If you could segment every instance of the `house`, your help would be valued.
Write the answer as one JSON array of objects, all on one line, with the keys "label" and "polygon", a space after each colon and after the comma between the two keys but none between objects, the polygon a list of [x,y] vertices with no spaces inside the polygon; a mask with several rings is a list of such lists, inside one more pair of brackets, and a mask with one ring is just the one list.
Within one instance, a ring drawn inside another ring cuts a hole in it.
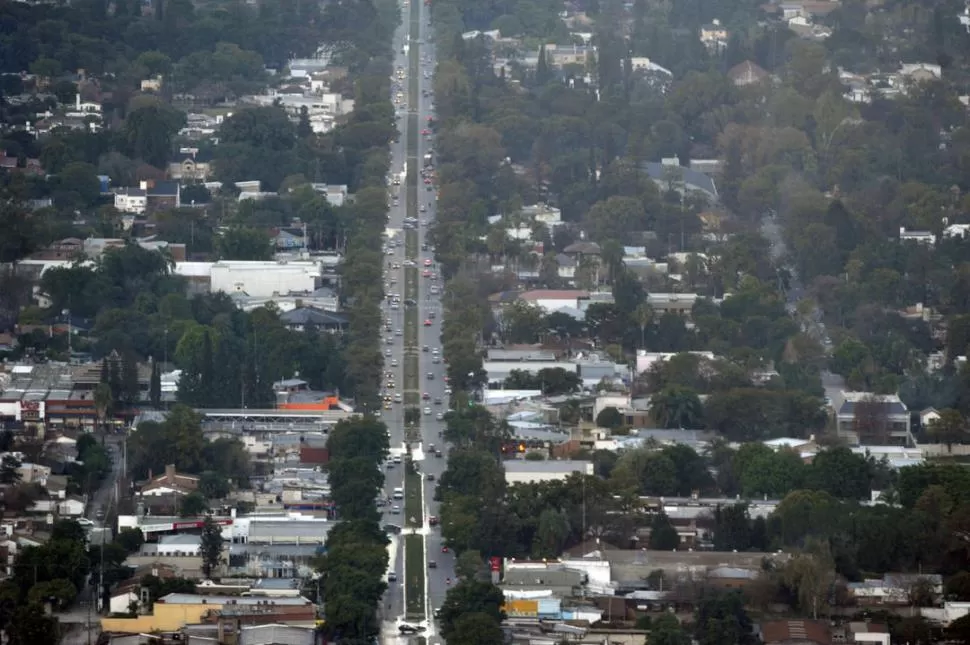
[{"label": "house", "polygon": [[193,492],[198,489],[199,481],[199,477],[191,475],[177,473],[175,466],[170,464],[166,466],[164,474],[150,479],[141,489],[141,495],[158,495],[177,494],[184,495]]},{"label": "house", "polygon": [[672,313],[680,315],[689,316],[695,304],[700,297],[697,293],[647,293],[647,302],[656,314],[661,315],[667,313]]},{"label": "house", "polygon": [[510,485],[517,483],[536,483],[548,481],[564,481],[574,474],[593,475],[594,470],[592,461],[568,460],[546,461],[534,461],[521,459],[505,461],[504,465],[506,482]]},{"label": "house", "polygon": [[682,194],[689,192],[699,192],[703,194],[711,201],[716,200],[718,195],[714,181],[710,176],[687,167],[681,166],[678,157],[663,158],[660,162],[647,162],[643,164],[642,168],[659,187],[661,191],[674,190]]},{"label": "house", "polygon": [[888,444],[893,442],[904,445],[914,445],[914,439],[911,432],[911,418],[908,408],[900,399],[898,395],[878,395],[867,392],[847,392],[843,391],[840,398],[842,402],[836,407],[837,434],[852,443],[858,444],[863,443]]},{"label": "house", "polygon": [[161,181],[148,180],[140,182],[138,187],[126,187],[115,189],[114,194],[114,205],[117,210],[126,213],[141,214],[145,213],[149,214],[160,211],[177,209],[181,206],[180,197],[180,184],[176,181]]},{"label": "house", "polygon": [[168,175],[171,179],[183,182],[206,182],[211,174],[212,152],[207,150],[201,150],[196,147],[182,147],[177,154],[168,162]]},{"label": "house", "polygon": [[844,625],[832,628],[833,643],[871,643],[881,645],[890,645],[890,635],[888,626],[884,624],[858,621],[854,621]]},{"label": "house", "polygon": [[630,62],[631,68],[634,73],[638,72],[645,73],[649,72],[658,73],[664,76],[672,77],[673,73],[668,69],[657,64],[647,57],[631,57]]},{"label": "house", "polygon": [[589,292],[581,290],[557,290],[541,289],[537,290],[527,291],[519,295],[519,300],[536,306],[540,308],[546,313],[551,313],[565,307],[580,309],[580,301],[589,297]]},{"label": "house", "polygon": [[709,24],[701,26],[699,37],[701,41],[709,51],[719,52],[723,50],[727,45],[729,33],[720,22],[717,18]]},{"label": "house", "polygon": [[763,645],[831,645],[832,637],[828,626],[824,621],[804,620],[782,620],[762,623],[761,627]]},{"label": "house", "polygon": [[912,598],[915,590],[922,587],[931,595],[938,599],[943,593],[943,584],[942,577],[937,574],[886,573],[882,579],[866,579],[861,582],[848,584],[846,588],[859,605],[892,605],[903,606],[912,604]]},{"label": "house", "polygon": [[331,185],[319,183],[312,183],[311,188],[315,191],[323,195],[331,206],[337,207],[342,206],[346,203],[349,197],[348,185]]},{"label": "house", "polygon": [[293,310],[285,312],[280,315],[280,321],[289,328],[296,331],[302,331],[311,326],[321,331],[339,332],[348,329],[348,319],[342,314],[309,307],[300,307]]},{"label": "house", "polygon": [[899,228],[899,239],[901,242],[905,241],[914,242],[918,244],[923,244],[929,246],[934,246],[936,243],[936,236],[932,233],[928,231],[907,231],[904,226]]},{"label": "house", "polygon": [[735,86],[742,87],[762,82],[770,78],[770,74],[765,70],[749,59],[731,68],[727,73],[728,78],[733,82]]}]

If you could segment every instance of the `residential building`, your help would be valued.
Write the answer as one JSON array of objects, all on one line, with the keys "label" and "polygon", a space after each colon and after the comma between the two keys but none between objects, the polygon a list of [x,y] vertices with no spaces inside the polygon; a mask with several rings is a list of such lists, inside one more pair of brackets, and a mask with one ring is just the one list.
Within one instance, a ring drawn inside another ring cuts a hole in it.
[{"label": "residential building", "polygon": [[747,60],[731,68],[727,73],[728,78],[738,87],[747,86],[765,81],[770,78],[770,74],[754,62]]},{"label": "residential building", "polygon": [[660,293],[652,292],[647,294],[647,303],[658,316],[667,313],[672,313],[689,317],[694,305],[700,297],[697,293]]},{"label": "residential building", "polygon": [[505,479],[508,484],[525,483],[536,483],[548,481],[564,481],[573,474],[594,475],[593,463],[589,461],[566,460],[550,461],[534,461],[522,459],[504,461],[503,465],[505,469]]},{"label": "residential building", "polygon": [[675,190],[683,194],[689,192],[698,192],[706,196],[709,200],[713,201],[717,199],[718,195],[714,181],[710,176],[687,167],[681,166],[678,157],[663,158],[660,162],[646,162],[642,165],[643,169],[662,191],[669,190]]},{"label": "residential building", "polygon": [[729,34],[727,30],[718,19],[714,19],[711,23],[701,26],[699,37],[701,41],[709,51],[716,52],[721,52],[726,48],[728,40]]},{"label": "residential building", "polygon": [[880,445],[895,443],[902,445],[913,445],[915,441],[911,432],[911,416],[907,407],[900,399],[898,395],[878,395],[867,392],[850,392],[842,391],[840,397],[841,401],[836,408],[837,434],[855,445],[873,443]]},{"label": "residential building", "polygon": [[208,180],[212,172],[211,163],[213,154],[208,150],[201,150],[196,147],[182,147],[177,154],[168,163],[168,174],[171,179],[183,182],[204,182]]},{"label": "residential building", "polygon": [[280,316],[280,321],[289,328],[296,331],[302,331],[311,326],[319,331],[338,332],[347,330],[349,323],[347,317],[342,314],[309,307],[301,307],[290,311],[283,312]]},{"label": "residential building", "polygon": [[323,195],[330,205],[336,207],[343,206],[348,200],[350,196],[347,185],[331,185],[319,183],[312,183],[311,188],[315,191]]},{"label": "residential building", "polygon": [[764,645],[831,645],[832,637],[828,624],[822,621],[808,620],[782,620],[761,623],[761,639]]},{"label": "residential building", "polygon": [[[236,293],[240,292],[249,296],[258,297],[280,296],[288,294],[310,294],[321,286],[323,270],[321,263],[312,260],[274,262],[270,261],[220,261],[209,265],[210,290],[214,292]],[[176,272],[181,273],[180,265],[176,265]]]},{"label": "residential building", "polygon": [[177,473],[175,465],[166,465],[164,474],[150,479],[146,484],[141,487],[141,494],[146,496],[169,495],[173,494],[186,495],[198,489],[199,477],[191,475]]},{"label": "residential building", "polygon": [[928,591],[935,597],[940,598],[943,593],[943,584],[942,577],[938,574],[887,573],[880,579],[867,579],[857,583],[848,583],[847,588],[849,592],[859,605],[892,605],[903,606],[912,604],[911,598],[913,590],[920,586],[926,586]]},{"label": "residential building", "polygon": [[163,210],[172,210],[180,207],[180,184],[176,181],[158,181],[148,180],[140,182],[138,188],[132,187],[118,188],[114,190],[114,207],[123,213],[148,214]]},{"label": "residential building", "polygon": [[899,228],[899,241],[905,241],[914,242],[918,244],[924,244],[930,246],[934,246],[937,240],[935,235],[929,231],[907,231],[904,226]]}]

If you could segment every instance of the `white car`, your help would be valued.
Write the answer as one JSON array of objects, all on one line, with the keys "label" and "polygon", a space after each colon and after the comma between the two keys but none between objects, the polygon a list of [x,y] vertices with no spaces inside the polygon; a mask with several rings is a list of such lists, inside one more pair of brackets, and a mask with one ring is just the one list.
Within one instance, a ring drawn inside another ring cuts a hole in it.
[{"label": "white car", "polygon": [[[398,362],[397,359],[393,359],[390,364],[391,364],[392,367],[396,367],[398,366]],[[388,350],[388,357],[390,354],[390,350]]]},{"label": "white car", "polygon": [[444,414],[439,412],[439,413],[436,414],[436,420],[439,421],[443,421],[444,419]]},{"label": "white car", "polygon": [[431,408],[429,407],[425,407],[423,411],[424,415],[430,415],[432,412]]}]

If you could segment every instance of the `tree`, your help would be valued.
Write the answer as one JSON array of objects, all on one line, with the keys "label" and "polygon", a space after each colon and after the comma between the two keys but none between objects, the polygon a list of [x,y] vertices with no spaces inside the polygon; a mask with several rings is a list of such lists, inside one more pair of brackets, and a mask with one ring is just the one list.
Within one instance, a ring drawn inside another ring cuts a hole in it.
[{"label": "tree", "polygon": [[649,540],[649,548],[656,550],[675,550],[679,545],[680,539],[676,529],[671,523],[669,519],[665,513],[661,512],[655,515],[651,524],[651,528]]},{"label": "tree", "polygon": [[15,456],[8,454],[3,456],[2,462],[0,462],[0,483],[8,485],[20,483],[22,476],[20,471],[21,463]]},{"label": "tree", "polygon": [[149,401],[153,407],[158,408],[161,402],[161,378],[160,369],[158,361],[152,360],[151,371],[149,386]]},{"label": "tree", "polygon": [[597,416],[595,421],[597,426],[610,429],[618,428],[623,425],[624,420],[622,415],[616,407],[612,406],[608,406],[601,410]]},{"label": "tree", "polygon": [[198,491],[193,491],[186,495],[179,500],[179,511],[181,517],[196,517],[205,513],[208,509],[208,504],[204,495]]},{"label": "tree", "polygon": [[967,423],[959,411],[952,409],[939,410],[939,417],[930,421],[926,430],[928,435],[935,441],[946,444],[949,450],[954,443],[963,443],[968,437]]},{"label": "tree", "polygon": [[690,635],[684,629],[677,617],[668,613],[664,613],[651,623],[650,633],[647,639],[647,645],[689,645],[691,641]]},{"label": "tree", "polygon": [[127,527],[121,529],[114,540],[125,549],[129,553],[134,553],[139,551],[144,542],[144,536],[140,529]]},{"label": "tree", "polygon": [[17,608],[14,612],[9,624],[4,627],[8,645],[27,645],[50,644],[59,642],[59,631],[57,618],[46,615],[42,606],[35,604],[27,604]]},{"label": "tree", "polygon": [[753,634],[751,621],[745,610],[741,594],[735,591],[725,592],[710,591],[704,594],[698,603],[694,619],[695,637],[701,645],[754,645],[759,641]]},{"label": "tree", "polygon": [[134,110],[128,114],[124,126],[124,134],[128,147],[128,152],[131,157],[143,160],[159,168],[164,168],[173,151],[172,146],[172,139],[184,125],[185,117],[183,113],[163,103],[159,102]]},{"label": "tree", "polygon": [[487,613],[475,612],[459,616],[454,622],[449,632],[451,635],[449,639],[457,643],[472,645],[502,645],[505,640],[500,623]]},{"label": "tree", "polygon": [[547,508],[542,511],[538,518],[538,524],[533,542],[533,553],[536,558],[555,558],[562,554],[562,550],[570,533],[570,526],[568,518],[560,511]]},{"label": "tree", "polygon": [[473,579],[477,579],[479,574],[484,570],[483,559],[480,552],[476,550],[466,550],[457,556],[455,566],[455,573],[460,578]]},{"label": "tree", "polygon": [[213,572],[223,563],[223,540],[221,528],[215,522],[210,514],[204,519],[202,528],[200,554],[202,559],[202,571],[206,579],[211,579]]},{"label": "tree", "polygon": [[456,631],[462,626],[458,623],[462,616],[473,614],[478,614],[486,616],[498,625],[505,617],[502,608],[504,604],[504,597],[501,591],[489,582],[473,580],[463,580],[448,591],[446,598],[440,609],[440,622],[442,635],[446,640],[451,641],[461,635]]},{"label": "tree", "polygon": [[269,260],[272,256],[272,247],[268,236],[265,232],[252,228],[234,227],[225,231],[216,241],[216,246],[220,259],[229,260]]},{"label": "tree", "polygon": [[675,386],[670,386],[651,396],[651,414],[660,427],[667,428],[699,428],[703,415],[703,407],[698,396],[693,390]]},{"label": "tree", "polygon": [[795,592],[800,610],[811,615],[813,619],[817,619],[819,614],[827,605],[835,579],[835,567],[828,546],[819,542],[811,542],[805,551],[795,556],[785,565],[782,575],[786,585]]}]

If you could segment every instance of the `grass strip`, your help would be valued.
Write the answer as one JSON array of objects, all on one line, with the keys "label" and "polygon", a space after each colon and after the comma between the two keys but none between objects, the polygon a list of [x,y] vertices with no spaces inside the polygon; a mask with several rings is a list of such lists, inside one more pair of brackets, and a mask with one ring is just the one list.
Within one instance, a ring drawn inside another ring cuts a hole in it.
[{"label": "grass strip", "polygon": [[[405,418],[411,422],[405,430],[408,441],[420,440],[420,350],[418,346],[419,320],[418,293],[418,270],[416,265],[405,269],[404,297],[406,302],[404,337],[404,388]],[[420,53],[418,43],[420,31],[420,0],[412,0],[410,8],[410,38],[408,78],[409,82],[408,96],[409,106],[406,138],[406,209],[408,217],[418,218],[418,193],[419,91]],[[408,620],[422,621],[426,619],[425,596],[425,539],[421,534],[405,535],[405,613]],[[405,524],[408,529],[420,528],[423,522],[423,483],[420,475],[409,462],[405,476]],[[414,262],[418,261],[418,231],[408,228],[405,232],[405,258]],[[415,411],[408,415],[408,407]]]},{"label": "grass strip", "polygon": [[425,588],[424,538],[420,535],[406,535],[405,540],[405,594],[406,604],[405,611],[407,620],[420,621],[425,619],[425,602],[424,598]]},{"label": "grass strip", "polygon": [[405,500],[404,504],[405,520],[405,526],[408,528],[420,528],[422,524],[423,496],[423,480],[420,473],[415,470],[412,464],[408,463],[405,477]]}]

